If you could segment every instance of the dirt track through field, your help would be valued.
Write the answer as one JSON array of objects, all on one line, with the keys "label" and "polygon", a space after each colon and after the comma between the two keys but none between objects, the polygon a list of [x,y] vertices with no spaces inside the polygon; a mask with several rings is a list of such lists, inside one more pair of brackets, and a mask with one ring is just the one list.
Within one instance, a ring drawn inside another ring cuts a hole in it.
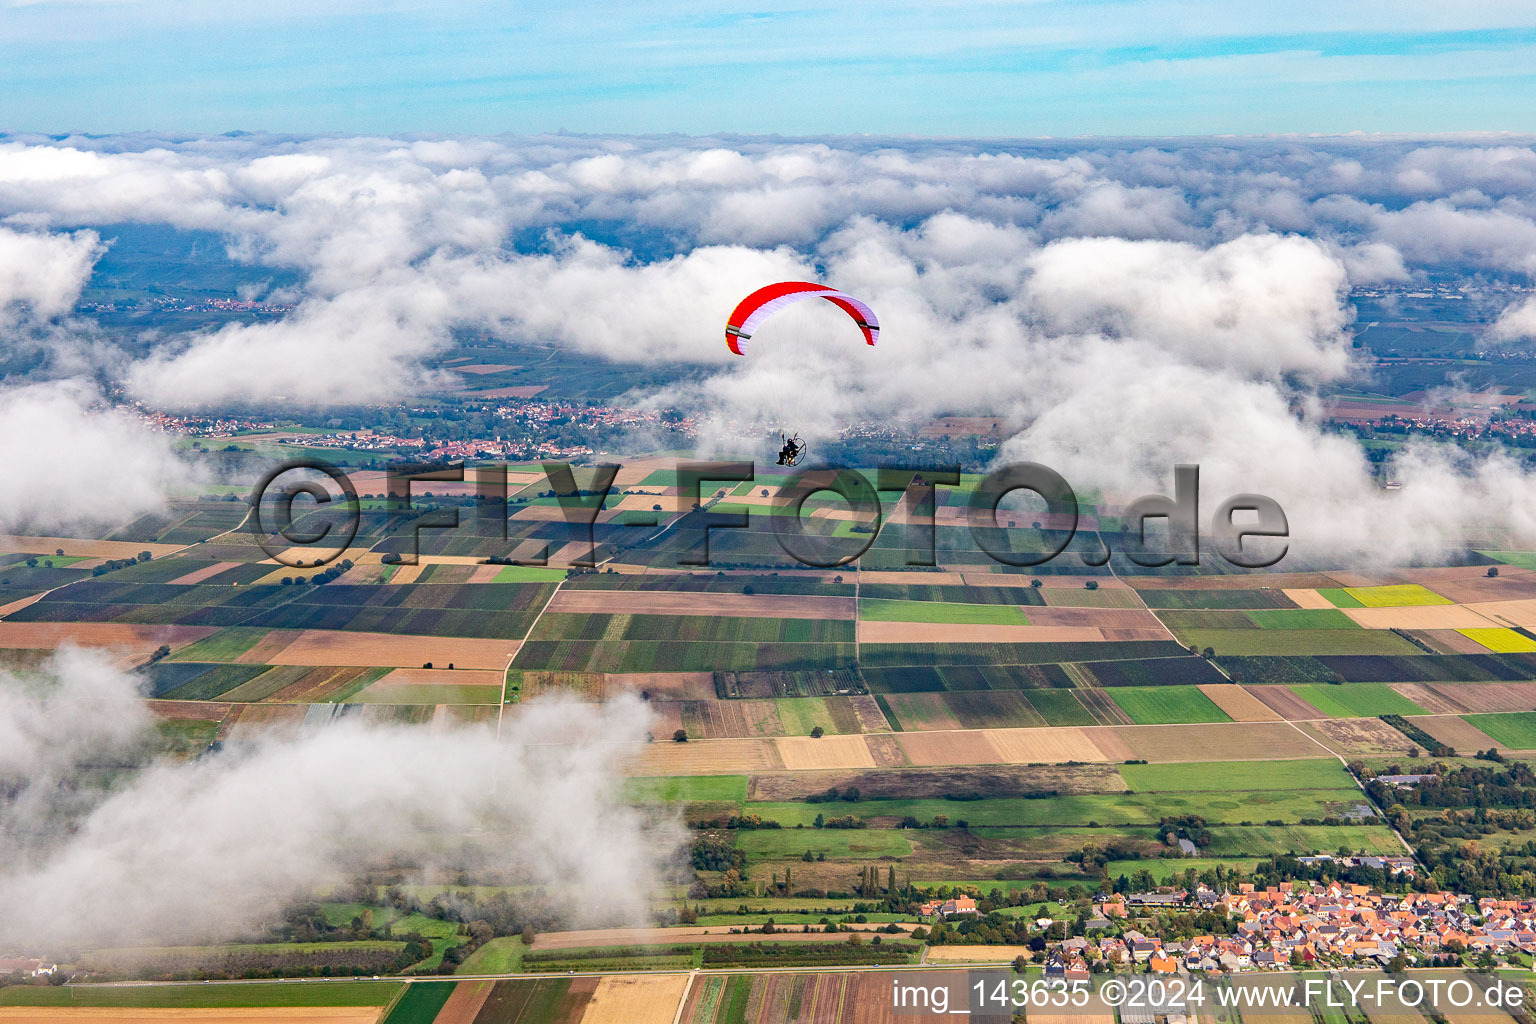
[{"label": "dirt track through field", "polygon": [[1326,717],[1323,713],[1285,686],[1277,685],[1251,685],[1246,688],[1252,695],[1279,714],[1286,721],[1297,721],[1322,718]]},{"label": "dirt track through field", "polygon": [[1495,626],[1517,626],[1529,629],[1536,626],[1536,600],[1516,600],[1470,604],[1465,607],[1488,619]]},{"label": "dirt track through field", "polygon": [[559,591],[549,605],[548,612],[600,614],[631,614],[755,617],[768,618],[853,620],[856,607],[854,598],[691,592],[600,590],[566,590]]},{"label": "dirt track through field", "polygon": [[1078,627],[1162,629],[1162,624],[1151,612],[1143,609],[1047,606],[1026,608],[1025,613],[1031,626],[1042,627]]}]

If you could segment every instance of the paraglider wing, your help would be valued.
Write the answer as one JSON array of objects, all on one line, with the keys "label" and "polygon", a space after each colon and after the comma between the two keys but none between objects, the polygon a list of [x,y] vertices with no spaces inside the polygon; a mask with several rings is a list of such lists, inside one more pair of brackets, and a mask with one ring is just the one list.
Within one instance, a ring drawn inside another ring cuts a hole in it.
[{"label": "paraglider wing", "polygon": [[739,304],[729,317],[726,329],[726,341],[731,351],[739,356],[744,354],[745,344],[762,322],[784,307],[808,299],[826,299],[839,307],[854,320],[869,345],[875,345],[879,335],[879,324],[872,309],[860,299],[839,290],[811,282],[779,282],[756,290]]}]

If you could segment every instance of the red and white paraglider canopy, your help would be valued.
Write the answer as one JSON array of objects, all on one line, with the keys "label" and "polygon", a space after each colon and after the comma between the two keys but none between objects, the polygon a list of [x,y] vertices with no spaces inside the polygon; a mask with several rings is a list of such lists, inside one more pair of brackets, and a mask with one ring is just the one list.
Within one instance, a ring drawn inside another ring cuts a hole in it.
[{"label": "red and white paraglider canopy", "polygon": [[879,323],[872,309],[860,299],[839,290],[811,282],[780,282],[760,288],[741,301],[729,317],[725,331],[727,344],[733,353],[743,356],[745,344],[762,322],[784,307],[808,299],[820,298],[831,302],[846,312],[859,327],[868,345],[875,345],[879,335]]}]

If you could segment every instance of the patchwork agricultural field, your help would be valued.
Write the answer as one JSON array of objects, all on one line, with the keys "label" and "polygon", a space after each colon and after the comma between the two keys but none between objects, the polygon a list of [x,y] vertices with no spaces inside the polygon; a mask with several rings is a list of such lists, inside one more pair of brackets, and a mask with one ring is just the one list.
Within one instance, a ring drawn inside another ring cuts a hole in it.
[{"label": "patchwork agricultural field", "polygon": [[[798,926],[867,902],[868,870],[920,886],[963,885],[977,892],[1096,888],[1100,871],[1165,879],[1320,851],[1400,855],[1402,844],[1343,763],[1360,758],[1420,765],[1426,736],[1466,754],[1492,746],[1504,753],[1536,751],[1536,642],[1524,631],[1536,585],[1480,575],[1481,567],[1384,573],[1154,573],[1135,567],[1016,572],[959,558],[928,570],[905,566],[893,545],[866,565],[792,571],[763,537],[718,533],[723,568],[684,572],[668,562],[687,546],[671,532],[647,548],[621,527],[598,524],[600,572],[482,562],[486,537],[427,538],[419,566],[382,559],[403,546],[373,519],[353,568],[329,582],[282,583],[297,576],[232,537],[197,545],[229,510],[187,507],[176,523],[139,523],[146,540],[36,538],[0,559],[0,659],[21,671],[67,643],[105,649],[140,681],[165,750],[186,761],[232,745],[369,722],[442,731],[519,723],[525,705],[555,697],[595,704],[634,694],[646,708],[649,741],[624,751],[622,799],[659,827],[686,826],[733,858],[736,890],[722,893],[725,870],[685,866],[653,902],[666,914],[700,906],[710,927],[761,924],[778,912]],[[571,945],[549,933],[525,949],[514,928],[473,954],[460,971],[551,973],[550,977],[415,985],[389,1008],[386,1024],[645,1021],[840,1020],[867,976],[815,973],[818,966],[879,962],[823,931],[775,975],[685,976],[732,940],[662,928],[645,950]],[[556,556],[571,543],[549,500],[512,523],[517,545],[547,541]],[[335,1009],[377,1022],[396,992],[377,1002],[339,1003]],[[160,543],[149,559],[95,573],[108,559]],[[857,536],[816,503],[823,537]],[[1178,830],[1200,837],[1195,855],[1179,857]],[[780,954],[741,953],[750,969]],[[960,542],[942,529],[941,556]],[[649,493],[624,508],[646,512]]]}]

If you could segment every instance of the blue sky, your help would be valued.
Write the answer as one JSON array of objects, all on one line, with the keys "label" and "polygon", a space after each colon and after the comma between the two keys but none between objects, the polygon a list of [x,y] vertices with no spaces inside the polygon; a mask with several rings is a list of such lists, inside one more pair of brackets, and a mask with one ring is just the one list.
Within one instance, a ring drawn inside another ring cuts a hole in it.
[{"label": "blue sky", "polygon": [[223,131],[489,133],[497,132],[879,134],[942,136],[1144,135],[1381,132],[1536,131],[1536,4],[1525,2],[1223,2],[1087,0],[885,2],[771,6],[760,2],[486,3],[299,2],[0,0],[0,131]]}]

